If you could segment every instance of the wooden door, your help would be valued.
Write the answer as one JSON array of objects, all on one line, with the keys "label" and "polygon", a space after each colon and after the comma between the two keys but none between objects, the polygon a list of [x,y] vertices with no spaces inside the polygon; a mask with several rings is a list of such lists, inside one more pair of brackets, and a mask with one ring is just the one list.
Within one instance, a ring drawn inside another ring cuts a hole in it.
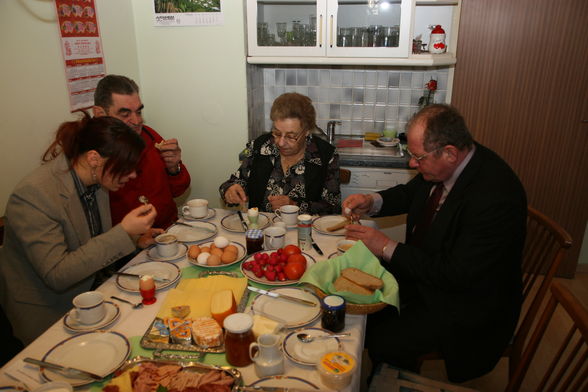
[{"label": "wooden door", "polygon": [[510,164],[520,177],[526,189],[529,203],[561,224],[573,236],[574,244],[559,272],[561,276],[572,277],[576,269],[579,252],[588,216],[588,122],[588,41],[588,0],[463,0],[452,102],[463,114],[476,140],[496,151]]}]

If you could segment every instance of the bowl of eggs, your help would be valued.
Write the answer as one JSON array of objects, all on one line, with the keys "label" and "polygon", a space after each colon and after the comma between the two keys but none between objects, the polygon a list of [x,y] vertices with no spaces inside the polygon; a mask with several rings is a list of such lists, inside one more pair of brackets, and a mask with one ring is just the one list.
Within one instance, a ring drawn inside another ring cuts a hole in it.
[{"label": "bowl of eggs", "polygon": [[246,255],[246,250],[244,246],[237,242],[231,242],[226,237],[218,236],[213,242],[209,242],[197,245],[190,245],[188,252],[188,259],[191,264],[201,267],[211,268],[218,267],[222,267],[234,264],[242,260]]}]

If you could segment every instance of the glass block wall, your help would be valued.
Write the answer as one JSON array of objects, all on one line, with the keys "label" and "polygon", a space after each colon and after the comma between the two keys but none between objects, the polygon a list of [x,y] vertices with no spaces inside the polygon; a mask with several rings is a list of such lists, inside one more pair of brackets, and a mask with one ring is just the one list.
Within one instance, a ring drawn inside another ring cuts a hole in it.
[{"label": "glass block wall", "polygon": [[363,66],[345,67],[341,66],[261,65],[248,65],[247,73],[248,81],[249,136],[252,138],[271,129],[270,111],[273,100],[278,96],[286,92],[296,92],[309,96],[312,100],[317,112],[317,125],[325,131],[328,120],[339,120],[342,124],[337,126],[337,134],[350,135],[362,135],[366,132],[380,132],[384,129],[392,128],[402,131],[411,115],[417,111],[419,98],[428,92],[425,85],[430,79],[438,80],[438,89],[434,96],[434,102],[441,103],[446,102],[449,68],[445,67],[410,68]]}]

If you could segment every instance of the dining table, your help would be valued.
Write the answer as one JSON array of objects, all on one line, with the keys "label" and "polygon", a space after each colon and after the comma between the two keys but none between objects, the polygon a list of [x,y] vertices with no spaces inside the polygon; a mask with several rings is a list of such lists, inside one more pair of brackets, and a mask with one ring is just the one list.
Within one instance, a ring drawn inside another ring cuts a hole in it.
[{"label": "dining table", "polygon": [[[117,276],[112,276],[95,290],[103,294],[105,299],[116,304],[116,320],[101,329],[115,332],[125,337],[129,343],[129,359],[138,356],[153,357],[154,350],[142,347],[141,339],[150,327],[167,295],[177,282],[156,293],[157,302],[136,308],[129,304],[109,299],[113,295],[135,303],[141,302],[140,293],[121,289],[116,283]],[[0,369],[0,387],[18,386],[31,391],[48,380],[43,379],[38,366],[22,362],[25,357],[40,359],[47,353],[61,343],[81,333],[66,327],[66,314]],[[360,373],[367,315],[346,313],[343,331],[350,336],[340,338],[343,350],[356,358],[357,366],[350,385],[341,391],[358,391],[360,387]],[[324,385],[315,367],[301,364],[284,357],[284,380],[304,380],[305,384],[295,386],[303,389],[327,391],[331,390]],[[207,222],[215,226],[218,231],[215,236],[224,236],[232,242],[246,246],[245,233],[231,228],[227,229],[224,219],[236,214],[236,210],[216,208],[210,208],[209,214],[199,222]],[[345,238],[340,235],[333,235],[313,229],[312,238],[323,254],[319,254],[314,247],[303,251],[317,263],[321,263],[336,255],[338,241]],[[186,252],[183,256],[169,262],[178,268],[181,272],[180,280],[190,277],[197,277],[201,271],[229,271],[242,277],[241,262],[216,268],[210,268],[199,266],[189,260]],[[254,365],[250,365],[237,368],[242,375],[243,385],[254,385],[260,379],[255,372]],[[153,260],[153,247],[140,251],[123,269],[127,269],[135,265]],[[208,353],[197,358],[207,364],[223,366],[229,366],[224,354]],[[298,244],[297,227],[287,227],[285,244]],[[84,390],[99,391],[108,380],[96,382],[76,388],[76,390]],[[259,223],[273,224],[278,219],[273,213],[261,213]],[[251,312],[251,304],[257,294],[251,293],[243,310],[246,314]],[[321,327],[321,319],[319,317],[303,328]],[[247,283],[259,288],[270,289],[274,287],[254,282]],[[363,219],[361,223],[375,226],[375,222]],[[181,217],[178,221],[190,224],[194,222]],[[287,329],[280,332],[283,337],[293,331]],[[198,243],[211,242],[212,238],[193,242]],[[183,351],[180,355],[198,354]],[[180,224],[172,227],[180,231]],[[187,242],[186,249],[192,244]]]}]

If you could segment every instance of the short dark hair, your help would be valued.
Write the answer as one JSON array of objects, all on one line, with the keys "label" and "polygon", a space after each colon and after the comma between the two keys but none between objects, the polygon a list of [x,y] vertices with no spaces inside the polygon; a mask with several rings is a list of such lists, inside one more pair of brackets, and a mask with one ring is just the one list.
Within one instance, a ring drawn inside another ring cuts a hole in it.
[{"label": "short dark hair", "polygon": [[410,129],[415,123],[424,122],[425,128],[423,146],[426,152],[441,148],[447,145],[452,145],[460,150],[471,149],[474,141],[461,114],[452,106],[444,104],[433,104],[425,107],[416,113],[409,121],[407,129]]},{"label": "short dark hair", "polygon": [[291,118],[295,118],[299,120],[304,131],[311,131],[315,129],[316,125],[316,112],[312,104],[312,100],[307,96],[297,93],[285,93],[276,98],[273,103],[270,114],[270,119],[275,122],[277,120],[282,120]]},{"label": "short dark hair", "polygon": [[94,93],[94,105],[101,107],[106,110],[113,104],[112,97],[113,93],[125,95],[139,94],[139,87],[133,80],[127,77],[119,75],[108,75],[99,81],[99,82]]},{"label": "short dark hair", "polygon": [[97,151],[103,158],[108,158],[103,169],[110,172],[115,178],[131,173],[136,167],[141,157],[145,144],[142,138],[136,132],[123,122],[113,117],[105,116],[92,118],[84,111],[83,118],[77,121],[63,122],[57,130],[55,139],[43,156],[43,162],[50,161],[62,153],[70,160],[72,165],[76,163],[80,156],[86,152],[93,150]]}]

